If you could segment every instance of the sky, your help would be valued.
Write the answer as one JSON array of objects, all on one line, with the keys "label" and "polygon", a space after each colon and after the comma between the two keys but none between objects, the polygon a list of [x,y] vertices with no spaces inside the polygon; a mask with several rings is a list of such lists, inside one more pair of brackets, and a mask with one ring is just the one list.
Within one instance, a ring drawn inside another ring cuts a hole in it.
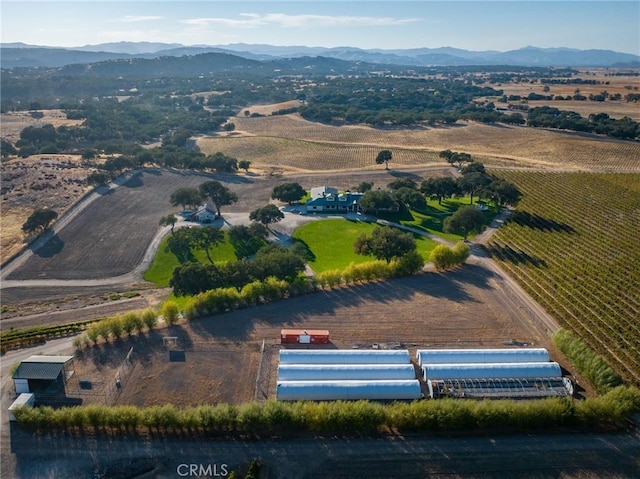
[{"label": "sky", "polygon": [[607,0],[536,1],[460,0],[437,1],[433,0],[339,0],[252,1],[234,0],[128,0],[64,1],[0,0],[1,34],[2,43],[21,42],[33,45],[73,47],[114,42],[157,42],[190,45],[226,45],[235,43],[325,47],[347,46],[370,49],[392,49],[452,47],[476,51],[490,50],[505,51],[531,46],[550,48],[604,49],[640,55],[640,0],[621,1]]}]

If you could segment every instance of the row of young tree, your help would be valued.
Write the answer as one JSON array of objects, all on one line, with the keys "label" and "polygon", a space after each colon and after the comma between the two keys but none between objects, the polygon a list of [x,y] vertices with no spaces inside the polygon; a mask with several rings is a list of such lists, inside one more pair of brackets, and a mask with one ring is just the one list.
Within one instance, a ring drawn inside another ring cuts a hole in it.
[{"label": "row of young tree", "polygon": [[133,435],[151,433],[182,435],[240,437],[270,437],[289,434],[312,433],[334,434],[375,433],[397,431],[401,433],[466,431],[503,432],[532,432],[591,428],[628,429],[628,421],[640,411],[640,389],[621,386],[600,397],[578,401],[562,398],[554,398],[532,401],[495,400],[489,401],[442,399],[435,401],[396,402],[388,404],[365,401],[312,401],[286,402],[270,400],[262,404],[254,402],[237,405],[222,404],[193,406],[181,409],[173,405],[153,406],[141,408],[129,405],[113,406],[92,405],[59,408],[22,406],[14,411],[18,424],[39,431],[63,431],[69,434],[104,434]]}]

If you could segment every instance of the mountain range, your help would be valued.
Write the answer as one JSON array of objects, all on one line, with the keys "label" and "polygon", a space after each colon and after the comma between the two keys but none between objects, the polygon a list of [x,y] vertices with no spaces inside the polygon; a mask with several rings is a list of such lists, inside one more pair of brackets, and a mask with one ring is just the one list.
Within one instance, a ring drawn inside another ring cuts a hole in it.
[{"label": "mountain range", "polygon": [[178,44],[143,42],[119,42],[68,48],[38,46],[21,43],[0,43],[0,68],[30,67],[59,67],[72,64],[85,64],[118,59],[173,57],[189,56],[205,53],[225,53],[252,60],[264,61],[286,58],[315,57],[319,56],[354,62],[365,62],[374,64],[423,67],[434,66],[500,65],[550,67],[640,67],[640,56],[608,50],[583,50],[564,48],[540,48],[531,46],[506,52],[492,51],[471,51],[449,47],[402,49],[362,49],[348,46],[331,48],[299,46],[277,46],[262,44],[197,45],[189,46]]}]

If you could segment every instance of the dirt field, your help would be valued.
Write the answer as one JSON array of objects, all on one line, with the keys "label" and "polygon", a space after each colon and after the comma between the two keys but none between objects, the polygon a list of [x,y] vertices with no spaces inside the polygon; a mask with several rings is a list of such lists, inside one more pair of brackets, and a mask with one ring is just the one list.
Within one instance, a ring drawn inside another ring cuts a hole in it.
[{"label": "dirt field", "polygon": [[[369,348],[375,342],[384,347],[403,347],[413,352],[420,347],[497,347],[530,345],[549,348],[553,358],[566,368],[568,364],[552,345],[543,325],[537,323],[534,314],[513,298],[498,276],[481,266],[467,264],[463,269],[445,274],[427,273],[419,276],[311,294],[263,306],[183,323],[146,334],[86,348],[75,358],[76,377],[89,380],[96,385],[89,393],[77,388],[71,391],[87,403],[107,398],[117,371],[128,351],[133,347],[134,366],[122,385],[117,404],[155,405],[169,402],[178,406],[224,402],[238,404],[254,399],[263,400],[274,396],[278,357],[280,328],[329,329],[331,336],[330,348]],[[184,361],[170,362],[169,350],[184,350]],[[177,345],[163,345],[162,337],[177,337]],[[262,341],[265,341],[265,351],[260,360]]]}]

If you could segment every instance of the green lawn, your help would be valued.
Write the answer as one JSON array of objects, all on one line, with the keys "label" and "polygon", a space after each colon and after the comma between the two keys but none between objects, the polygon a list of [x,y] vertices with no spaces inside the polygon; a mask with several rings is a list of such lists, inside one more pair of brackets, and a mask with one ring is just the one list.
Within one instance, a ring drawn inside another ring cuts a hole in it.
[{"label": "green lawn", "polygon": [[[461,197],[459,198],[444,199],[440,205],[437,200],[427,200],[427,206],[420,211],[403,208],[400,213],[379,215],[381,218],[396,222],[422,230],[451,242],[457,242],[464,238],[460,235],[445,233],[443,230],[443,223],[445,218],[455,212],[458,208],[469,205],[469,197]],[[489,225],[498,212],[498,209],[494,205],[489,205],[489,209],[483,212],[485,219],[485,224]],[[470,234],[467,239],[473,238],[476,235]]]},{"label": "green lawn", "polygon": [[[293,235],[296,240],[305,243],[313,255],[313,259],[309,261],[310,266],[317,272],[335,269],[345,269],[351,262],[358,263],[371,261],[374,257],[355,254],[353,246],[356,238],[362,234],[370,235],[374,228],[375,224],[339,219],[320,220],[311,222],[298,228]],[[427,260],[432,249],[438,244],[433,241],[420,235],[414,235],[419,253]]]},{"label": "green lawn", "polygon": [[[169,281],[173,273],[174,268],[180,265],[180,261],[172,252],[167,250],[166,245],[169,235],[162,240],[153,262],[143,276],[145,280],[151,282],[160,287],[165,287],[169,285]],[[211,258],[216,262],[225,262],[238,260],[237,258],[234,247],[229,240],[228,233],[224,231],[225,237],[225,241],[211,249],[210,254]],[[209,263],[204,250],[193,250],[194,256],[197,261],[205,264]]]}]

